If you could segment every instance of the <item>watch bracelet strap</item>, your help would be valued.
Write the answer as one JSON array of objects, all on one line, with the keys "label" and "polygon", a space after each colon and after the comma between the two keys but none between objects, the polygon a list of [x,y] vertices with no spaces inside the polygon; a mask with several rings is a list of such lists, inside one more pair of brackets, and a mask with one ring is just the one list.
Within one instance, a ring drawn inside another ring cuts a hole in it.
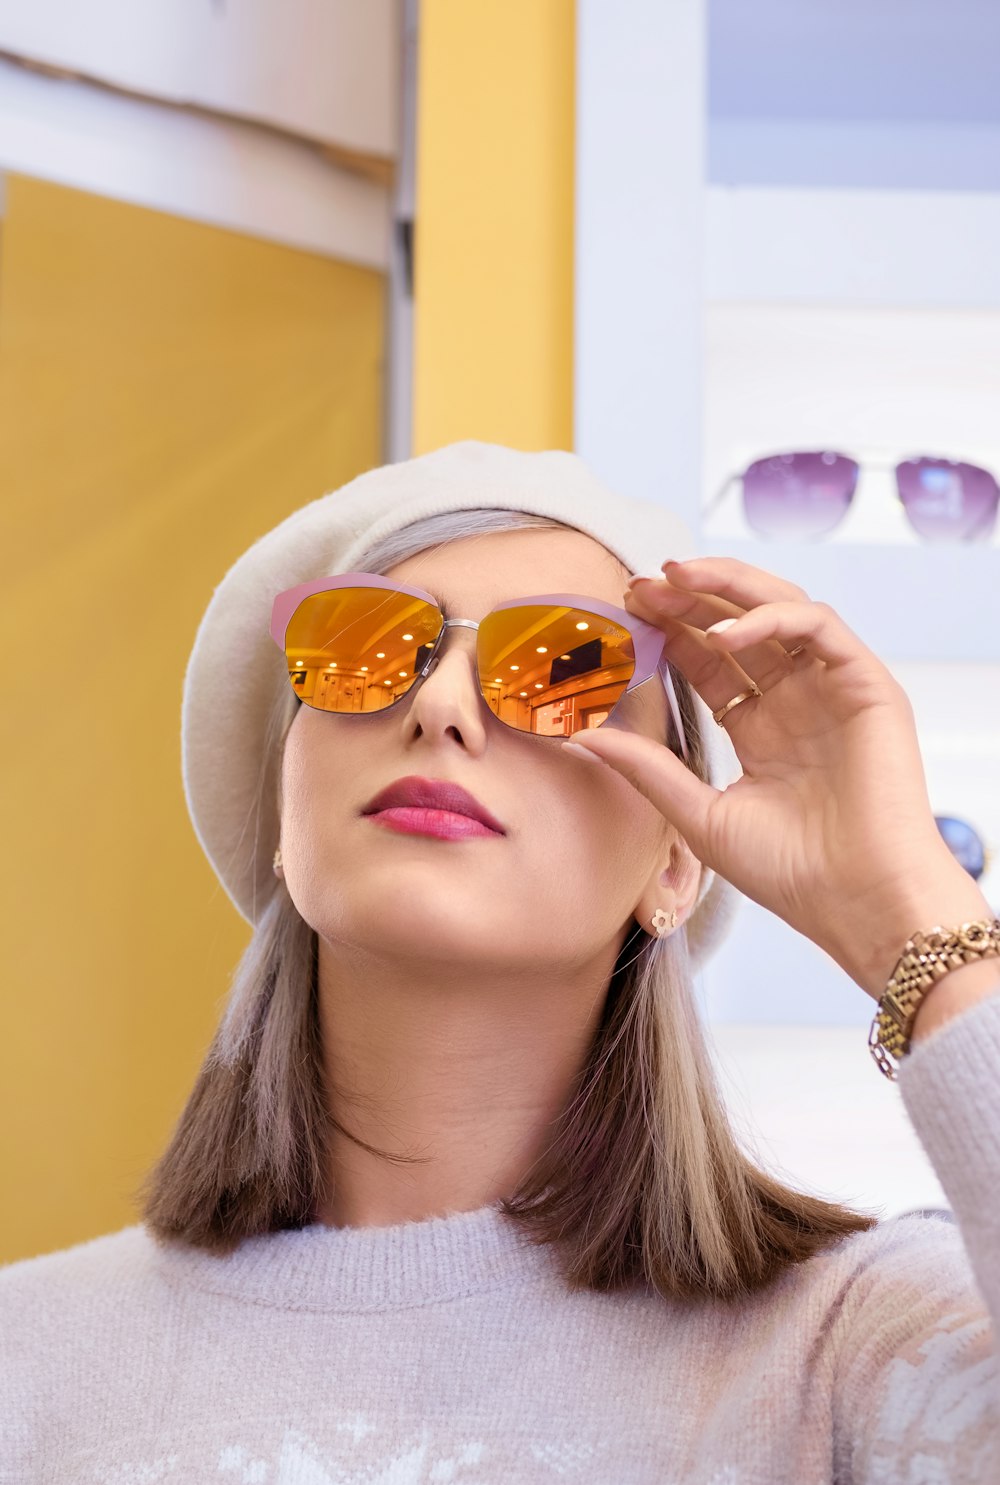
[{"label": "watch bracelet strap", "polygon": [[908,940],[880,1000],[869,1034],[869,1047],[875,1061],[885,1076],[896,1082],[898,1062],[910,1052],[910,1037],[918,1009],[929,990],[950,971],[981,958],[1000,957],[1000,918],[963,923],[955,928],[936,926],[925,932],[917,932]]}]

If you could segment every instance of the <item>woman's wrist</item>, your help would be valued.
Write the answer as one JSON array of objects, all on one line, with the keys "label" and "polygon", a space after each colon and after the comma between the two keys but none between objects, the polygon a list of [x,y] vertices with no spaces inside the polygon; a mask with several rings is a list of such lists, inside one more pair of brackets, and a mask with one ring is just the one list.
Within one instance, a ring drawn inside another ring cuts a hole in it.
[{"label": "woman's wrist", "polygon": [[918,1007],[910,1033],[911,1045],[929,1036],[953,1018],[981,1001],[1000,994],[1000,957],[975,960],[947,973],[926,994]]},{"label": "woman's wrist", "polygon": [[[856,929],[853,944],[833,956],[869,996],[876,1001],[880,999],[910,937],[917,932],[927,933],[934,927],[952,928],[970,921],[991,921],[996,915],[970,875],[954,862],[954,870],[943,873],[933,881],[919,885],[914,883],[886,909],[872,918],[867,934]],[[942,985],[957,977],[969,986],[979,981],[968,977],[968,971],[981,965],[985,968],[995,967],[1000,961],[992,959],[973,962],[953,971],[943,978]]]}]

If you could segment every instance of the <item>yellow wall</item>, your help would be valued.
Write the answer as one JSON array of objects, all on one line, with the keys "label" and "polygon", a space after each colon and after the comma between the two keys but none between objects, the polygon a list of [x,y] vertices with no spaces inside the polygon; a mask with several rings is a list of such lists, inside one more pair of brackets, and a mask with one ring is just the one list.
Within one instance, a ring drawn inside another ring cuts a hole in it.
[{"label": "yellow wall", "polygon": [[575,9],[571,0],[421,0],[418,53],[415,272],[413,452],[419,454],[459,438],[477,438],[529,449],[572,446],[573,193]]},{"label": "yellow wall", "polygon": [[[10,177],[0,256],[0,541],[4,557],[0,639],[5,806],[0,910],[5,948],[0,1029],[0,1263],[67,1246],[137,1220],[130,1193],[163,1149],[218,1022],[234,966],[249,936],[204,859],[188,820],[180,779],[179,728],[183,669],[212,588],[247,545],[294,509],[381,460],[384,280],[373,272],[56,186]],[[573,0],[422,0],[418,92],[413,453],[469,436],[531,448],[572,447]]]},{"label": "yellow wall", "polygon": [[1,904],[4,953],[0,1031],[0,1263],[56,1249],[138,1220],[128,1195],[165,1145],[219,1018],[232,970],[250,933],[219,887],[189,825],[180,778],[179,728],[182,676],[199,621],[217,581],[251,542],[294,509],[380,461],[384,282],[374,272],[52,185],[11,177],[0,254],[0,501],[4,820]]}]

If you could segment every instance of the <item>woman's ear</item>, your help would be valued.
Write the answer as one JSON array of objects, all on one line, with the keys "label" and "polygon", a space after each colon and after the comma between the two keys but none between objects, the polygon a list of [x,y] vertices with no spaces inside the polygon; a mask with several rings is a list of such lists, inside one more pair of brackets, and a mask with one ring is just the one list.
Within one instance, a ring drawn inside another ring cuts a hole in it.
[{"label": "woman's ear", "polygon": [[649,881],[634,911],[635,919],[646,932],[655,935],[652,920],[659,909],[666,914],[668,921],[672,913],[676,913],[675,932],[690,915],[696,903],[701,880],[702,867],[682,838],[674,834],[665,866],[662,862]]}]

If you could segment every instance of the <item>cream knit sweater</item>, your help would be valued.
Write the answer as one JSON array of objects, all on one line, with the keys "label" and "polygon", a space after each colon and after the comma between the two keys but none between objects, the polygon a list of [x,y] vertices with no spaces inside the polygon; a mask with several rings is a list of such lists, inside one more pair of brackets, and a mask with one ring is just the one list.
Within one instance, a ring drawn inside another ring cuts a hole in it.
[{"label": "cream knit sweater", "polygon": [[334,1229],[318,1225],[248,1240],[229,1258],[159,1248],[141,1224],[0,1269],[0,1480],[5,1485],[225,1485],[511,1485],[568,1481],[604,1485],[994,1485],[1000,1483],[1000,1379],[995,1334],[1000,1311],[1000,1000],[977,1003],[917,1045],[900,1070],[899,1093],[958,1220],[909,1217],[886,1221],[787,1273],[768,1291],[732,1307],[716,1301],[668,1302],[641,1287],[624,1295],[571,1294],[562,1286],[550,1250],[530,1247],[494,1206],[392,1227]]}]

